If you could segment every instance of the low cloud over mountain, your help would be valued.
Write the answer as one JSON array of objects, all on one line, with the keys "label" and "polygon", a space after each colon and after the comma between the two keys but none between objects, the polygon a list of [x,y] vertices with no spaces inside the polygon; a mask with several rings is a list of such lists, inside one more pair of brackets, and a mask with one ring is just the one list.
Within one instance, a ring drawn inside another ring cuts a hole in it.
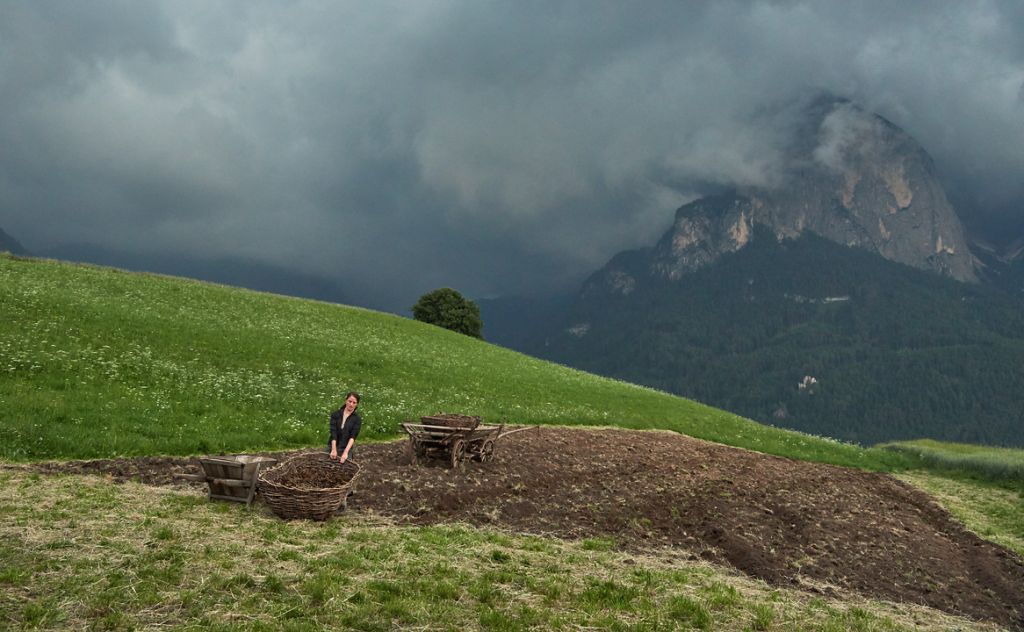
[{"label": "low cloud over mountain", "polygon": [[[645,3],[589,2],[483,4],[474,2],[358,3],[227,3],[187,0],[162,3],[7,3],[0,12],[0,223],[31,249],[50,251],[69,241],[140,254],[255,260],[338,281],[355,302],[405,310],[423,290],[447,284],[473,296],[530,292],[573,285],[619,250],[650,243],[670,225],[674,208],[701,195],[730,187],[773,187],[787,177],[786,153],[802,107],[822,92],[849,98],[907,130],[932,156],[948,195],[970,228],[1020,227],[1024,194],[1024,8],[1012,2]],[[835,159],[824,144],[819,160]]]}]

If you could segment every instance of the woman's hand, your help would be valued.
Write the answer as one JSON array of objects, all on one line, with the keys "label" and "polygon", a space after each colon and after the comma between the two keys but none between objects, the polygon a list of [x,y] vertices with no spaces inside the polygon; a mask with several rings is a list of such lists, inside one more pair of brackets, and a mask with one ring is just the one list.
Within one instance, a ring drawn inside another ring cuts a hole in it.
[{"label": "woman's hand", "polygon": [[337,450],[333,449],[332,449],[329,456],[333,460],[338,458]]},{"label": "woman's hand", "polygon": [[348,454],[347,453],[343,453],[340,458],[339,461],[339,463],[343,463],[347,460],[348,456]]}]

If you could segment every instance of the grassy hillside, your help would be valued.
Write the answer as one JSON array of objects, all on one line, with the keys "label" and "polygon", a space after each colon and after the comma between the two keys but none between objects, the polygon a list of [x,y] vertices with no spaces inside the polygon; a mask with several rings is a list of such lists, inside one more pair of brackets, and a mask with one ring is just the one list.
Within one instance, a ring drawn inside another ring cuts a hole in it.
[{"label": "grassy hillside", "polygon": [[671,429],[697,437],[802,459],[881,468],[905,462],[906,456],[767,427],[691,401],[540,361],[481,341],[396,316],[332,304],[266,294],[174,278],[40,260],[0,256],[0,264],[0,414],[0,459],[86,458],[125,455],[230,452],[314,446],[326,441],[327,415],[349,388],[363,393],[364,439],[396,435],[401,421],[440,411],[478,414],[488,421],[515,424],[578,424]]},{"label": "grassy hillside", "polygon": [[912,441],[896,442],[882,444],[882,448],[912,455],[930,468],[937,470],[970,475],[994,481],[1003,481],[1024,486],[1024,450],[935,441],[931,439],[921,439]]},{"label": "grassy hillside", "polygon": [[[206,502],[203,494],[74,476],[43,476],[14,468],[0,469],[0,610],[5,624],[15,628],[378,629],[602,629],[845,630],[994,629],[917,606],[881,603],[854,596],[822,597],[774,587],[696,561],[629,555],[605,539],[571,542],[457,526],[400,528],[359,512],[327,523],[281,522],[264,507]],[[401,420],[436,411],[477,413],[492,421],[661,427],[729,444],[797,458],[891,470],[922,462],[917,454],[854,446],[765,426],[684,399],[574,371],[402,318],[341,306],[270,295],[165,277],[0,255],[0,462],[36,459],[248,451],[318,445],[326,438],[326,415],[348,388],[362,391],[366,438],[393,436]],[[969,527],[1021,552],[1019,493],[918,473],[904,476],[957,510]]]},{"label": "grassy hillside", "polygon": [[911,455],[918,460],[922,469],[901,474],[900,478],[929,493],[970,529],[983,537],[1024,555],[1024,450],[941,442],[929,439],[883,444],[880,448]]}]

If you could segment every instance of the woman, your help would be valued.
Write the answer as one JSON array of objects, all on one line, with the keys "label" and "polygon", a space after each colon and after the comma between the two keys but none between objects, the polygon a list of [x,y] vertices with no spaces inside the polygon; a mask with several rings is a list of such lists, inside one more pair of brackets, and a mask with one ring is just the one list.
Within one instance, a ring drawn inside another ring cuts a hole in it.
[{"label": "woman", "polygon": [[354,442],[359,433],[361,425],[361,419],[356,410],[361,397],[355,392],[348,392],[345,398],[345,405],[340,409],[331,413],[330,418],[330,459],[338,459],[341,464],[352,458]]}]

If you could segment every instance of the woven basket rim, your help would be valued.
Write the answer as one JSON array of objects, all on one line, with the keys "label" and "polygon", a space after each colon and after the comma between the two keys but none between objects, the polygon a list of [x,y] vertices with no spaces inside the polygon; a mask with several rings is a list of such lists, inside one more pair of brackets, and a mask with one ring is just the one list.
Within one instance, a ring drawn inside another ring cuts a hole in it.
[{"label": "woven basket rim", "polygon": [[361,473],[361,468],[356,461],[352,460],[345,461],[356,468],[351,478],[346,482],[338,486],[326,487],[298,487],[282,484],[272,480],[268,480],[267,477],[285,469],[290,469],[301,460],[309,460],[313,458],[320,460],[318,456],[324,454],[319,452],[307,452],[292,457],[272,467],[262,471],[258,475],[258,484],[277,490],[284,490],[302,493],[317,492],[326,493],[347,490]]}]

